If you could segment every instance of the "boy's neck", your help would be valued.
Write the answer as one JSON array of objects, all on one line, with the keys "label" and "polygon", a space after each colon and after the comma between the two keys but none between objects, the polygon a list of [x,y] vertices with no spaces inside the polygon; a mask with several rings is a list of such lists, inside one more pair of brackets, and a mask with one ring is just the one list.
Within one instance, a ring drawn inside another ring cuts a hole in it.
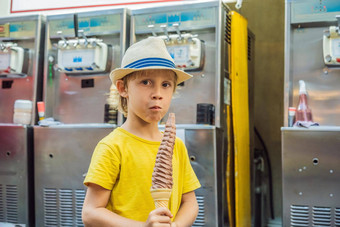
[{"label": "boy's neck", "polygon": [[142,121],[133,121],[128,118],[121,127],[122,128],[127,131],[141,138],[151,141],[161,141],[163,136],[161,132],[159,131],[157,123],[149,123]]}]

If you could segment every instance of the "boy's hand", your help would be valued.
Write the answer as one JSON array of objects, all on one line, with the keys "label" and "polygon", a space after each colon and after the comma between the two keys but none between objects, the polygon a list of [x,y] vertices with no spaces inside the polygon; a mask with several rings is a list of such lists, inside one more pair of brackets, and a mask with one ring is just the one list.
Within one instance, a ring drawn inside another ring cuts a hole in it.
[{"label": "boy's hand", "polygon": [[169,210],[165,208],[161,207],[162,208],[158,208],[150,212],[147,220],[145,223],[144,227],[170,227],[171,225],[171,219],[173,216]]}]

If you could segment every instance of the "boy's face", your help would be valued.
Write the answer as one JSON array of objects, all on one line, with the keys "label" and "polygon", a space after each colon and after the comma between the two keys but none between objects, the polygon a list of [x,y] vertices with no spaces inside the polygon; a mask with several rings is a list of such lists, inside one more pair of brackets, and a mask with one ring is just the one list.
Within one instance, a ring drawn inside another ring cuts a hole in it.
[{"label": "boy's face", "polygon": [[128,80],[127,92],[128,106],[128,117],[137,118],[149,123],[155,123],[160,121],[164,116],[167,112],[170,106],[174,90],[175,84],[175,74],[170,70],[147,70],[147,72]]}]

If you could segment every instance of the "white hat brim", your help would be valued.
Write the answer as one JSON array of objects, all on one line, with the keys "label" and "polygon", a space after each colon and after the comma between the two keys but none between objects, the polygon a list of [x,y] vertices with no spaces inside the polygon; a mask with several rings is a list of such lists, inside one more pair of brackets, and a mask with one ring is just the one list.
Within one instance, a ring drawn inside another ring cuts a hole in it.
[{"label": "white hat brim", "polygon": [[113,84],[116,84],[116,81],[123,78],[124,77],[129,74],[136,71],[139,71],[151,69],[164,69],[171,70],[176,73],[177,77],[177,84],[179,84],[193,77],[189,74],[181,70],[174,68],[164,67],[156,66],[154,67],[146,67],[137,69],[133,68],[117,68],[113,70],[110,74],[110,78]]}]

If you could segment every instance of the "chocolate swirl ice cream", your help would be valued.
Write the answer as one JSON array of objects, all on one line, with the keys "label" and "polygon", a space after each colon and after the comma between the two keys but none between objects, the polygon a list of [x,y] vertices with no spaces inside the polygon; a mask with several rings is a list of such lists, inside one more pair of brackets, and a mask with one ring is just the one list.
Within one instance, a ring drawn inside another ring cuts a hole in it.
[{"label": "chocolate swirl ice cream", "polygon": [[156,161],[153,172],[152,177],[152,189],[157,189],[161,188],[166,189],[172,189],[173,182],[172,175],[172,162],[173,150],[175,142],[176,136],[175,115],[174,113],[170,113],[167,121],[165,127],[163,138],[156,157]]}]

